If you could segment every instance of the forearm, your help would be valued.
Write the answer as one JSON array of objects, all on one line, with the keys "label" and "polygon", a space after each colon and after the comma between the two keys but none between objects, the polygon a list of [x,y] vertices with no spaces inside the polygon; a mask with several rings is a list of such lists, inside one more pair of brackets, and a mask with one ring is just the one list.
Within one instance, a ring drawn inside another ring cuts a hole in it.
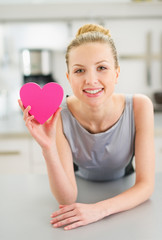
[{"label": "forearm", "polygon": [[55,148],[54,146],[52,150],[43,150],[43,155],[45,159],[47,167],[48,176],[51,189],[52,192],[59,204],[71,204],[75,202],[77,197],[77,189],[70,181],[63,167],[59,158],[59,157],[56,146]]},{"label": "forearm", "polygon": [[104,217],[120,212],[128,210],[137,206],[147,200],[151,195],[153,191],[153,186],[149,186],[149,184],[146,184],[142,182],[138,182],[140,183],[137,183],[132,187],[126,191],[112,198],[102,201],[98,203],[101,209],[104,216]]}]

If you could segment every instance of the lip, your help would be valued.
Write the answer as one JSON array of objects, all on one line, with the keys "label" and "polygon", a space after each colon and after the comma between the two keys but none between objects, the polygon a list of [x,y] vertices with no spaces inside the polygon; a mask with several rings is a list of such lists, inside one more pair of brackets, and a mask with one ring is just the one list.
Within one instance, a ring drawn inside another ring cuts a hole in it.
[{"label": "lip", "polygon": [[96,90],[103,89],[103,87],[100,87],[96,88],[87,88],[83,89],[83,91],[88,90]]},{"label": "lip", "polygon": [[[88,97],[93,97],[91,98],[98,97],[103,93],[104,88],[100,87],[100,88],[87,88],[83,90],[84,95],[86,95]],[[103,89],[102,90],[96,93],[92,93],[94,94],[90,93],[86,92],[86,91],[90,91],[101,90],[99,89]]]}]

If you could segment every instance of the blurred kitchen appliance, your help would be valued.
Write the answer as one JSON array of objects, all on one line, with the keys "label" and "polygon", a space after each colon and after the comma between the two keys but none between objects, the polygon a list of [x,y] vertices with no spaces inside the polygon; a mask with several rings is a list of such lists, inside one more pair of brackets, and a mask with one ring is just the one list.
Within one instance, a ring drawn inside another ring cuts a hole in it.
[{"label": "blurred kitchen appliance", "polygon": [[160,92],[155,92],[154,95],[155,100],[157,104],[162,104],[162,91]]},{"label": "blurred kitchen appliance", "polygon": [[162,112],[162,91],[156,91],[158,92],[154,92],[153,95],[153,99],[154,101],[153,100],[154,106],[154,111],[158,112]]},{"label": "blurred kitchen appliance", "polygon": [[23,78],[23,83],[32,82],[34,82],[42,86],[47,83],[49,82],[56,81],[53,79],[52,72],[52,50],[46,49],[30,49],[24,48],[26,49],[21,49],[21,62]]}]

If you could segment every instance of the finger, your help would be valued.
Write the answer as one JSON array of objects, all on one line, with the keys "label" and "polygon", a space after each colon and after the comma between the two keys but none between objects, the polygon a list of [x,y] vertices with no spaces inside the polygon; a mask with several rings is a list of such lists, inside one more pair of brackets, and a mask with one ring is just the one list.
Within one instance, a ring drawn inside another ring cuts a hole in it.
[{"label": "finger", "polygon": [[72,204],[70,205],[65,206],[67,207],[62,208],[55,212],[51,214],[51,218],[57,217],[58,216],[64,213],[74,210],[74,205]]},{"label": "finger", "polygon": [[29,116],[29,111],[31,110],[31,106],[27,106],[27,107],[24,111],[24,118],[25,122],[26,120]]},{"label": "finger", "polygon": [[68,219],[75,216],[76,214],[75,215],[74,211],[69,211],[71,212],[68,212],[59,216],[55,218],[50,221],[52,225],[53,224],[54,224],[62,221],[66,219]]},{"label": "finger", "polygon": [[82,222],[84,221],[78,221],[74,223],[64,227],[64,230],[70,230],[81,226],[86,225]]},{"label": "finger", "polygon": [[31,122],[34,118],[34,116],[32,115],[28,117],[26,121],[26,123],[27,123]]},{"label": "finger", "polygon": [[69,224],[73,225],[71,223],[77,222],[79,219],[79,218],[75,216],[76,217],[73,217],[66,219],[54,224],[53,227],[59,227]]},{"label": "finger", "polygon": [[55,116],[59,115],[62,109],[60,106],[55,113]]},{"label": "finger", "polygon": [[61,111],[62,109],[60,106],[57,110],[52,116],[51,120],[52,122],[55,121],[57,122],[58,119]]},{"label": "finger", "polygon": [[55,126],[54,122],[55,123],[56,123],[59,116],[59,114],[61,110],[61,108],[58,108],[57,110],[46,122],[47,125],[51,125]]},{"label": "finger", "polygon": [[31,129],[32,125],[31,126],[31,122],[34,118],[33,114],[32,116],[30,116],[27,118],[25,123],[27,127]]},{"label": "finger", "polygon": [[51,218],[53,218],[63,214],[64,213],[74,210],[74,206],[73,208],[70,204],[70,206],[62,208],[59,210],[51,214]]},{"label": "finger", "polygon": [[26,110],[25,109],[21,100],[19,99],[18,98],[18,103],[22,111]]},{"label": "finger", "polygon": [[63,208],[64,207],[68,205],[59,205],[59,208]]}]

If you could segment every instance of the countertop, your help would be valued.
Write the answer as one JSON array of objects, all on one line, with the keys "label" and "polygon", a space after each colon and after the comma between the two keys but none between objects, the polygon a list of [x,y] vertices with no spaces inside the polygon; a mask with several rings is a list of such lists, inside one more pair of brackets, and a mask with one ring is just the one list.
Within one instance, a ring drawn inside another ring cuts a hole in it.
[{"label": "countertop", "polygon": [[[23,116],[20,112],[19,114],[16,114],[11,117],[5,118],[7,119],[0,120],[0,137],[22,137],[26,136],[30,137],[30,135],[27,129],[23,120]],[[162,112],[157,112],[153,115],[155,115],[155,136],[162,136]]]},{"label": "countertop", "polygon": [[[46,239],[51,240],[55,239],[68,240],[87,240],[91,239],[96,240],[100,239],[105,240],[109,239],[142,240],[161,240],[162,238],[161,224],[162,214],[162,190],[161,186],[162,180],[162,174],[158,173],[156,176],[155,190],[151,198],[146,202],[131,210],[113,215],[105,218],[95,223],[90,224],[86,226],[68,231],[64,231],[63,228],[54,229],[50,223],[50,216],[52,212],[58,209],[58,205],[51,192],[50,191],[47,175],[24,175],[22,176],[0,175],[0,191],[1,195],[0,200],[0,239],[5,240],[15,239],[32,240],[38,239],[42,240]],[[133,174],[129,176],[113,182],[104,182],[102,183],[86,181],[77,177],[77,183],[79,191],[78,202],[87,203],[92,203],[115,196],[132,186],[135,180],[135,175]]]}]

